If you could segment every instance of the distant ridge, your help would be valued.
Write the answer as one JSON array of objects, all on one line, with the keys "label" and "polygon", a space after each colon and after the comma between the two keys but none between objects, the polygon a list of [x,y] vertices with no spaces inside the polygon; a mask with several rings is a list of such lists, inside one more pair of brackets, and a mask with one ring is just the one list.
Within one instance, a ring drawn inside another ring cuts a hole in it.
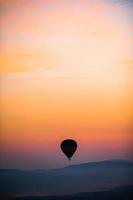
[{"label": "distant ridge", "polygon": [[112,159],[114,160],[109,160],[97,161],[84,163],[78,164],[67,166],[63,168],[55,169],[53,170],[60,170],[73,168],[77,169],[78,168],[82,168],[80,167],[84,168],[88,168],[99,167],[104,167],[102,166],[107,167],[114,167],[112,166],[117,167],[118,165],[118,167],[122,166],[123,168],[123,166],[128,167],[133,167],[133,161],[118,159]]},{"label": "distant ridge", "polygon": [[[74,194],[82,192],[94,192],[99,191],[110,190],[111,188],[124,185],[125,186],[133,185],[133,162],[125,160],[106,160],[102,161],[92,162],[77,164],[79,165],[73,165],[58,169],[48,170],[26,170],[4,169],[0,169],[0,196],[6,195],[8,194],[12,196],[16,195],[20,196],[20,194],[29,196],[30,194],[37,195],[69,195]],[[92,193],[88,195],[94,195]],[[113,200],[115,199],[110,199]]]},{"label": "distant ridge", "polygon": [[30,172],[39,171],[44,171],[48,172],[46,171],[60,170],[68,168],[77,167],[93,166],[97,166],[99,167],[101,165],[106,164],[104,165],[114,164],[118,165],[120,164],[131,165],[131,166],[133,165],[133,161],[132,160],[116,159],[112,159],[108,160],[96,161],[92,161],[85,163],[83,163],[75,164],[61,168],[47,169],[30,169],[32,170],[28,169],[29,170],[25,169],[8,169],[10,168],[3,169],[5,168],[0,168],[0,172],[9,172],[7,171],[11,172],[10,171],[19,172],[28,171],[28,172],[32,171]]}]

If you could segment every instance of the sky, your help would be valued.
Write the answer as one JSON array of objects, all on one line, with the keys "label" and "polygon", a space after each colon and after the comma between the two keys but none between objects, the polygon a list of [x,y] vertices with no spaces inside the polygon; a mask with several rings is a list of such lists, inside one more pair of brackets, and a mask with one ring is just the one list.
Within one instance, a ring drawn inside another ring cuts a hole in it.
[{"label": "sky", "polygon": [[[0,75],[1,89],[0,108],[1,112],[0,119],[0,168],[31,169],[48,169],[62,167],[67,165],[109,159],[132,159],[131,155],[133,138],[132,116],[133,108],[132,104],[133,96],[133,84],[132,80],[133,70],[133,49],[132,44],[133,18],[132,13],[133,1],[98,0],[0,0],[0,25],[1,29],[0,38]],[[70,163],[61,151],[60,146],[61,141],[67,138],[71,138],[77,141],[78,148]]]}]

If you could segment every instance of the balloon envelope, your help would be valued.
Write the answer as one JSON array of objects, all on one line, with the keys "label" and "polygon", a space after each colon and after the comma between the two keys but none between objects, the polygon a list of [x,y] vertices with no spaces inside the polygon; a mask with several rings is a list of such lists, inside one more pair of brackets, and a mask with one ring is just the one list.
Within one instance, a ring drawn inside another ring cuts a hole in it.
[{"label": "balloon envelope", "polygon": [[68,158],[70,161],[70,159],[75,152],[77,148],[77,144],[76,141],[75,141],[71,139],[67,139],[63,141],[62,140],[61,147],[61,148],[63,152]]}]

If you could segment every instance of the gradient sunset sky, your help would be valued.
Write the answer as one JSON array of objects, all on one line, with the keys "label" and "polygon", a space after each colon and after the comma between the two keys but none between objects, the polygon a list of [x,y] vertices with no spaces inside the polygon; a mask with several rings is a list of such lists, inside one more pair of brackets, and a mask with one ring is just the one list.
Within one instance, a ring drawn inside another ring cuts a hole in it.
[{"label": "gradient sunset sky", "polygon": [[131,145],[133,137],[132,126],[133,78],[133,49],[132,45],[133,21],[132,11],[133,7],[133,1],[99,0],[0,0],[0,25],[1,29],[0,38],[0,83],[1,81],[0,116],[0,168],[36,169],[43,168],[53,168],[62,167],[68,165],[68,161],[60,149],[60,142],[67,138],[74,138],[78,143],[78,149],[70,163],[73,164],[106,159],[131,159]]}]

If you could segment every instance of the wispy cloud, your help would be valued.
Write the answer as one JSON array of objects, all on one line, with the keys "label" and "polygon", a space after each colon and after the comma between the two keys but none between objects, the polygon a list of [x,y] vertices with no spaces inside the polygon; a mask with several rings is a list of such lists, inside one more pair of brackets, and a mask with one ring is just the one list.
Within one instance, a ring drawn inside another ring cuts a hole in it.
[{"label": "wispy cloud", "polygon": [[[133,6],[133,1],[131,0],[109,0],[111,2],[115,4],[118,4],[124,6],[130,6],[128,7]],[[107,1],[108,1],[108,0],[107,0]]]},{"label": "wispy cloud", "polygon": [[124,65],[128,67],[128,66],[132,66],[133,68],[133,60],[131,59],[127,59],[129,60],[123,60],[116,63],[119,64]]},{"label": "wispy cloud", "polygon": [[55,57],[54,55],[46,54],[39,55],[35,54],[22,54],[14,55],[8,54],[2,55],[1,53],[0,60],[0,73],[15,73],[29,71],[42,68],[45,70],[46,70],[50,69],[54,67],[54,63]]}]

